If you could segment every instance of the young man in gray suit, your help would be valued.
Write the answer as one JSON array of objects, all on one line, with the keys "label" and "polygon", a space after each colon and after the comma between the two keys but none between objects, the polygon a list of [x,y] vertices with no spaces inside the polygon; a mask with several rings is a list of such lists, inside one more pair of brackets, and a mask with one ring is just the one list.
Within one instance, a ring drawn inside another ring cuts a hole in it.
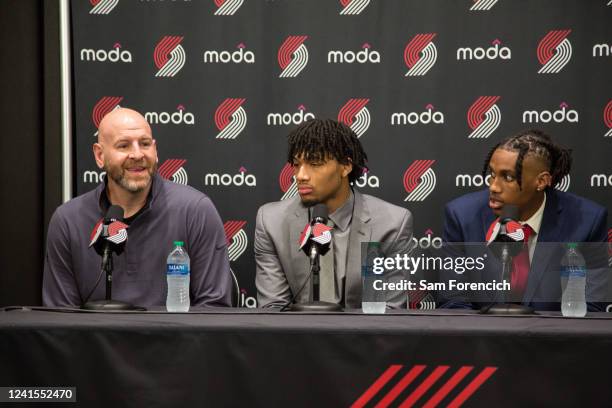
[{"label": "young man in gray suit", "polygon": [[[362,299],[361,242],[381,242],[385,257],[393,257],[410,253],[412,246],[413,218],[408,210],[354,190],[352,185],[363,173],[367,160],[367,156],[354,132],[343,124],[333,120],[314,119],[303,123],[289,135],[288,161],[293,167],[299,195],[290,199],[265,204],[258,210],[254,243],[256,263],[256,284],[259,307],[280,308],[288,303],[296,296],[295,303],[308,302],[311,298],[311,285],[307,284],[310,275],[309,260],[299,247],[300,235],[310,220],[312,206],[321,202],[327,206],[332,228],[332,248],[321,260],[320,285],[320,300],[339,304],[347,308],[360,308]],[[388,304],[393,307],[406,307],[406,294],[400,291],[389,294]],[[385,274],[392,282],[407,278],[402,271],[392,271]]]}]

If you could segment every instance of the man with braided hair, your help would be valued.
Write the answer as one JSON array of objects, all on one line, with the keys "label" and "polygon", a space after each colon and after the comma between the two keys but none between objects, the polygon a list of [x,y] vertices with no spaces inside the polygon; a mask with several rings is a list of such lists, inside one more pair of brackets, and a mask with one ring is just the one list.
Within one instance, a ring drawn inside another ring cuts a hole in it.
[{"label": "man with braided hair", "polygon": [[[281,201],[266,204],[258,210],[254,244],[256,263],[256,281],[259,307],[283,307],[295,297],[295,303],[308,302],[311,297],[310,286],[306,284],[309,279],[310,271],[308,258],[299,248],[300,235],[310,220],[309,210],[314,204],[322,203],[327,206],[332,226],[332,249],[321,259],[320,299],[350,308],[361,308],[362,292],[361,261],[361,242],[382,242],[385,249],[384,256],[393,257],[409,253],[412,243],[412,215],[408,210],[354,190],[352,185],[363,173],[366,166],[367,156],[354,132],[343,124],[333,120],[314,119],[304,123],[290,133],[287,161],[292,165],[299,196]],[[389,293],[388,304],[394,307],[406,307],[406,296],[404,292]],[[385,272],[391,281],[405,279],[402,271]],[[326,275],[323,267],[326,262],[329,268]]]},{"label": "man with braided hair", "polygon": [[[543,309],[559,309],[560,291],[559,262],[563,253],[554,253],[550,248],[561,248],[553,245],[536,247],[537,242],[606,242],[607,209],[578,195],[562,192],[554,188],[570,171],[572,162],[571,151],[554,143],[548,135],[539,130],[532,129],[521,132],[497,144],[491,149],[484,162],[483,177],[490,176],[489,189],[467,194],[446,204],[443,238],[444,242],[485,242],[487,233],[506,204],[517,205],[519,212],[519,221],[527,235],[528,259],[524,278],[517,278],[518,293],[513,286],[514,300]],[[596,282],[587,276],[587,300],[602,297],[604,281]],[[458,298],[450,300],[442,299],[443,307],[466,307],[465,299]]]}]

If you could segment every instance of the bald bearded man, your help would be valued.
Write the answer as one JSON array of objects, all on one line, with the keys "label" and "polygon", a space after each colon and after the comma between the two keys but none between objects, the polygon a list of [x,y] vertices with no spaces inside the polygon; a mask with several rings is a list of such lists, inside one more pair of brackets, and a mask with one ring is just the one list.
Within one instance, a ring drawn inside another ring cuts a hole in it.
[{"label": "bald bearded man", "polygon": [[190,298],[192,306],[230,306],[231,281],[225,234],[222,222],[211,200],[204,194],[192,188],[165,180],[156,173],[158,160],[156,145],[150,126],[141,114],[131,109],[119,108],[106,115],[100,123],[98,141],[92,145],[97,166],[107,172],[103,182],[96,189],[73,199],[57,208],[49,223],[43,279],[43,302],[44,306],[67,307],[79,306],[88,300],[105,299],[105,279],[99,279],[100,257],[89,245],[91,230],[113,204],[123,207],[129,237],[122,254],[114,257],[113,284],[113,299],[147,307],[165,305],[167,289],[165,270],[167,256],[173,248],[173,241],[183,241],[191,262]]}]

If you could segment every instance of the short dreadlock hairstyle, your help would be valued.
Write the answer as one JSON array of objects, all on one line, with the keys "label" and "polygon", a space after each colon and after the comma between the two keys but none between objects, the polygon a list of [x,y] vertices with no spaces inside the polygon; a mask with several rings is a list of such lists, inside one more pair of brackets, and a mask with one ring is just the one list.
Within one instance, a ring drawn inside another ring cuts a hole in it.
[{"label": "short dreadlock hairstyle", "polygon": [[518,152],[518,157],[515,166],[515,170],[516,178],[520,188],[522,187],[522,170],[524,157],[529,154],[541,159],[545,162],[552,177],[552,189],[565,176],[570,173],[572,162],[571,154],[572,150],[563,147],[554,143],[549,135],[538,129],[530,129],[522,131],[517,134],[502,141],[494,146],[489,152],[485,160],[482,173],[483,178],[488,171],[491,158],[495,151],[499,149]]},{"label": "short dreadlock hairstyle", "polygon": [[294,158],[302,156],[307,160],[322,161],[333,159],[344,165],[351,163],[353,167],[348,177],[351,183],[361,177],[366,168],[367,156],[355,132],[345,125],[337,121],[329,119],[311,119],[300,125],[288,135],[288,162],[293,163]]}]

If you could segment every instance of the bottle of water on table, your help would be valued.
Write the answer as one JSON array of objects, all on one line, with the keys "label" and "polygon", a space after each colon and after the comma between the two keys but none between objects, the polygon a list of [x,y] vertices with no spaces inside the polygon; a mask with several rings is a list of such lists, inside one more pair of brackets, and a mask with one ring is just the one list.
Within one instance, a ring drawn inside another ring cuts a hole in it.
[{"label": "bottle of water on table", "polygon": [[374,282],[377,280],[382,281],[379,283],[384,283],[386,276],[379,271],[375,271],[373,267],[374,259],[380,256],[380,242],[371,242],[367,244],[367,250],[365,262],[362,266],[362,312],[369,314],[380,314],[385,313],[386,307],[386,293],[382,290],[374,290]]},{"label": "bottle of water on table", "polygon": [[566,317],[585,317],[587,310],[585,296],[586,274],[586,264],[584,259],[578,250],[576,243],[569,243],[565,254],[561,261],[561,284],[562,292],[561,307],[562,315]]},{"label": "bottle of water on table", "polygon": [[167,261],[167,283],[168,289],[167,293],[166,306],[168,312],[188,312],[190,305],[189,289],[190,279],[190,260],[182,241],[174,241],[174,248],[168,256]]}]

